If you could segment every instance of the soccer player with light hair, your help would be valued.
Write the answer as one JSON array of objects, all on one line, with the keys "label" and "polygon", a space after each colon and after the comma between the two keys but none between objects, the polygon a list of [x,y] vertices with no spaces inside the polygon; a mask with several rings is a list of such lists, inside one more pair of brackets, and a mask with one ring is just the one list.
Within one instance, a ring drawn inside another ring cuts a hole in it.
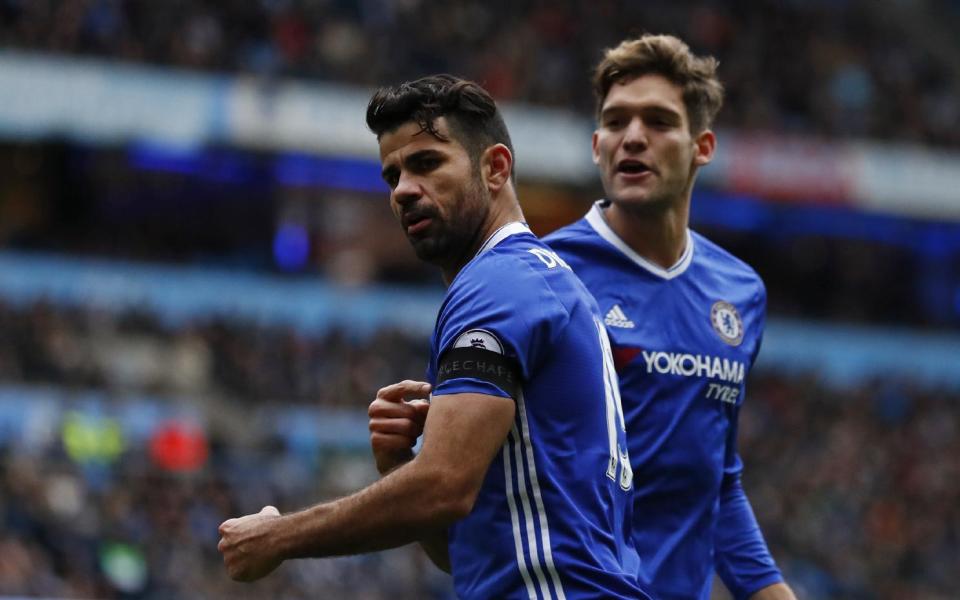
[{"label": "soccer player with light hair", "polygon": [[[635,581],[639,562],[631,541],[631,470],[612,356],[598,306],[566,263],[528,231],[512,184],[513,152],[507,129],[490,95],[475,84],[449,76],[432,76],[377,91],[368,105],[367,122],[378,138],[383,177],[390,188],[390,205],[419,258],[438,266],[448,287],[432,339],[427,382],[404,381],[381,389],[370,408],[372,441],[381,480],[350,496],[281,516],[274,507],[222,523],[220,547],[229,574],[240,581],[264,577],[286,559],[368,552],[420,541],[437,564],[450,570],[460,599],[647,599]],[[422,450],[414,456],[405,428],[423,425]],[[406,400],[431,395],[429,412]]]},{"label": "soccer player with light hair", "polygon": [[717,60],[694,55],[682,40],[669,35],[645,35],[610,48],[596,68],[593,82],[597,103],[597,127],[592,138],[593,158],[599,170],[606,198],[595,203],[584,218],[544,239],[574,270],[597,300],[611,339],[627,423],[628,442],[635,480],[633,537],[641,558],[640,583],[660,600],[709,600],[714,571],[738,600],[794,600],[770,554],[740,480],[743,465],[736,448],[738,414],[744,400],[745,378],[759,351],[764,328],[766,291],[754,269],[689,228],[692,189],[699,169],[712,161],[718,143],[711,125],[723,102],[723,88],[716,75]]}]

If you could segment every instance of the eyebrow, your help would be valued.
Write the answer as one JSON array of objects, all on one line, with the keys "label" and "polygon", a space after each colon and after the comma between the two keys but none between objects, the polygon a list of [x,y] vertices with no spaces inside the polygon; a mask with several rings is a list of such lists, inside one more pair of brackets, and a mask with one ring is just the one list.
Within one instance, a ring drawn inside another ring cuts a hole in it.
[{"label": "eyebrow", "polygon": [[676,109],[661,105],[643,105],[639,106],[623,103],[625,104],[614,104],[603,109],[600,114],[601,119],[611,114],[617,114],[623,112],[631,112],[652,113],[677,119],[682,121],[682,115]]},{"label": "eyebrow", "polygon": [[425,158],[431,157],[433,156],[442,157],[443,153],[433,148],[424,148],[426,149],[419,150],[411,154],[406,158],[406,162],[411,162]]},{"label": "eyebrow", "polygon": [[677,120],[682,120],[682,114],[678,111],[668,107],[662,106],[652,106],[645,109],[646,111],[663,116],[673,118]]},{"label": "eyebrow", "polygon": [[[424,148],[426,149],[419,150],[405,157],[403,163],[408,165],[413,162],[427,158],[438,157],[436,158],[441,158],[445,155],[438,150],[431,148]],[[385,180],[392,176],[397,174],[400,169],[396,165],[391,165],[381,170],[381,177]]]}]

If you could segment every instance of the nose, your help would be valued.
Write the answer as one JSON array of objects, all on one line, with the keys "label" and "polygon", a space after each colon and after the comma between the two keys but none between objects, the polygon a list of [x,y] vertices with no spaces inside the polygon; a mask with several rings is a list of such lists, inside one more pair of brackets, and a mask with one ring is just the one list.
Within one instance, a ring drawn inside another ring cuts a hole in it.
[{"label": "nose", "polygon": [[626,149],[632,151],[641,151],[646,148],[648,142],[644,125],[642,119],[638,118],[632,118],[624,133],[623,144]]},{"label": "nose", "polygon": [[422,196],[422,190],[416,178],[405,173],[401,173],[397,184],[392,193],[393,201],[399,205],[403,206],[412,202],[414,202]]}]

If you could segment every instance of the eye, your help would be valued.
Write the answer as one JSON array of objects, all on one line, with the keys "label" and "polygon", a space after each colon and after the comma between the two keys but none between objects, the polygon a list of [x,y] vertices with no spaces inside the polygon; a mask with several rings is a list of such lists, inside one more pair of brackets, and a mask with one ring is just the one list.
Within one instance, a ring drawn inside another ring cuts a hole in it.
[{"label": "eye", "polygon": [[680,125],[680,121],[677,115],[670,113],[658,111],[654,111],[645,117],[644,122],[649,126],[656,129],[668,129],[677,127]]},{"label": "eye", "polygon": [[440,159],[435,156],[426,156],[418,159],[417,164],[418,169],[422,172],[430,171],[437,168],[441,163]]},{"label": "eye", "polygon": [[395,171],[390,171],[382,175],[382,179],[383,179],[390,189],[395,189],[399,182],[399,173]]}]

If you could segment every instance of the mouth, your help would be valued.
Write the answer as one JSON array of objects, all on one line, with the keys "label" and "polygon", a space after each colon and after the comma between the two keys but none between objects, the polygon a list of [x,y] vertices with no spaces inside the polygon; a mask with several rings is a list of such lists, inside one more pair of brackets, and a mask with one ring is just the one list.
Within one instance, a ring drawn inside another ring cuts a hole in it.
[{"label": "mouth", "polygon": [[616,164],[616,172],[629,178],[639,178],[654,172],[647,164],[642,161],[635,159],[624,159]]},{"label": "mouth", "polygon": [[432,218],[427,214],[421,212],[411,213],[405,214],[402,218],[402,224],[408,236],[414,236],[423,232],[432,224]]}]

